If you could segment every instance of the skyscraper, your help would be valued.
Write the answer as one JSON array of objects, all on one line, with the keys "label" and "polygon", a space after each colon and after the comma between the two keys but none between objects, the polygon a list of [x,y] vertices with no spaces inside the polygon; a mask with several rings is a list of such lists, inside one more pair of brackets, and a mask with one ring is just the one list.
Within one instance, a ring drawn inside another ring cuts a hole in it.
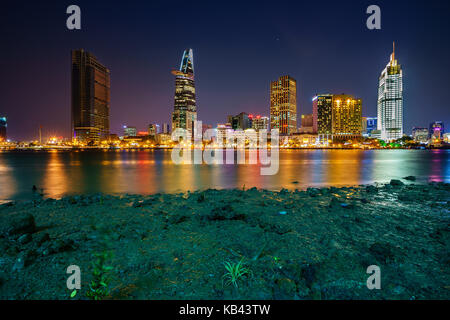
[{"label": "skyscraper", "polygon": [[92,54],[81,49],[72,51],[72,72],[71,76],[72,82],[72,87],[71,91],[72,97],[72,129],[73,137],[81,141],[92,142],[96,142],[109,136],[110,95],[110,71],[95,58]]},{"label": "skyscraper", "polygon": [[353,139],[361,137],[362,131],[362,99],[356,99],[349,95],[333,95],[332,122],[332,131],[333,137],[347,139]]},{"label": "skyscraper", "polygon": [[163,123],[162,132],[162,133],[167,134],[170,132],[169,124],[167,123]]},{"label": "skyscraper", "polygon": [[332,105],[333,95],[329,94],[321,94],[313,98],[313,131],[321,135],[327,135],[332,134]]},{"label": "skyscraper", "polygon": [[313,131],[321,135],[331,135],[335,138],[350,139],[359,138],[362,133],[362,100],[349,95],[344,95],[320,94],[313,98]]},{"label": "skyscraper", "polygon": [[378,99],[378,110],[377,114],[378,122],[377,127],[380,132],[381,130],[381,139],[389,141],[395,140],[401,138],[403,135],[403,94],[402,73],[402,69],[395,57],[395,44],[394,42],[393,52],[391,55],[390,60],[386,67],[382,72],[379,78]]},{"label": "skyscraper", "polygon": [[175,86],[174,109],[172,116],[172,131],[180,128],[188,130],[190,138],[193,134],[194,123],[197,118],[196,97],[195,93],[194,70],[194,66],[193,53],[192,49],[186,49],[183,54],[179,70],[171,71],[175,76]]},{"label": "skyscraper", "polygon": [[444,125],[445,124],[441,121],[434,121],[436,122],[432,122],[429,127],[429,134],[431,138],[431,139],[440,140],[442,139],[445,132]]},{"label": "skyscraper", "polygon": [[7,139],[7,118],[5,117],[0,117],[0,142],[2,141],[6,141]]},{"label": "skyscraper", "polygon": [[378,122],[376,117],[367,117],[367,122],[366,126],[367,134],[370,135],[371,135],[372,131],[377,130],[377,122]]},{"label": "skyscraper", "polygon": [[297,85],[296,80],[289,76],[281,76],[278,80],[271,82],[270,89],[270,125],[271,129],[279,129],[279,133],[282,135],[289,135],[296,132],[297,128]]}]

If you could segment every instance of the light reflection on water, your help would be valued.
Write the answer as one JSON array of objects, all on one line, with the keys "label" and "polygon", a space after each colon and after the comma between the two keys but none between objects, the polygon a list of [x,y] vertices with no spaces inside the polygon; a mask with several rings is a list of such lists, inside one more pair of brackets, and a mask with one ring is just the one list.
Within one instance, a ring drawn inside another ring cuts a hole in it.
[{"label": "light reflection on water", "polygon": [[82,193],[129,193],[148,194],[162,192],[181,192],[211,188],[249,188],[254,187],[278,190],[282,188],[293,189],[302,189],[312,186],[343,186],[387,182],[391,179],[400,179],[406,176],[413,175],[417,177],[419,182],[436,181],[450,182],[450,150],[373,150],[369,151],[355,150],[280,150],[280,170],[276,176],[260,176],[260,165],[175,165],[171,159],[171,150],[155,150],[153,151],[86,152],[0,152],[0,200],[11,199],[29,199],[32,195],[31,189],[33,185],[43,189],[46,196],[56,198],[69,194]]}]

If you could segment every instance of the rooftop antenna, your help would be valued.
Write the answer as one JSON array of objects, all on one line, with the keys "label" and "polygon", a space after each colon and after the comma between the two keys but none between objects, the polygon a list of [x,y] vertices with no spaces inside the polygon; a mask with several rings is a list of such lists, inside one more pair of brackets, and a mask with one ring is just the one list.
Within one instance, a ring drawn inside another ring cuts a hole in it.
[{"label": "rooftop antenna", "polygon": [[395,40],[393,43],[393,60],[395,60]]}]

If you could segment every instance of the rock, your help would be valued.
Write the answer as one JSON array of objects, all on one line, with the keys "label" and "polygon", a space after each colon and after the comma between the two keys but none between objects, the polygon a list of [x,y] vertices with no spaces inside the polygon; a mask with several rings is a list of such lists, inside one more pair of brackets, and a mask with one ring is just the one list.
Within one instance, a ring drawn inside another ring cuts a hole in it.
[{"label": "rock", "polygon": [[20,271],[33,263],[35,259],[35,255],[34,251],[30,250],[26,250],[28,251],[21,252],[18,257],[13,266],[12,270],[13,272],[18,271]]},{"label": "rock", "polygon": [[329,208],[345,208],[348,204],[345,203],[338,198],[333,196],[330,201],[329,206]]},{"label": "rock", "polygon": [[7,201],[9,202],[2,203],[0,206],[0,208],[5,208],[14,206],[16,204],[15,201]]},{"label": "rock", "polygon": [[47,198],[42,202],[45,204],[51,204],[56,202],[56,199],[51,198]]},{"label": "rock", "polygon": [[75,249],[74,248],[74,241],[70,239],[66,239],[68,240],[57,240],[49,246],[49,253],[58,253],[67,251]]},{"label": "rock", "polygon": [[346,203],[342,203],[340,204],[342,208],[348,209],[352,209],[355,207],[351,204]]},{"label": "rock", "polygon": [[416,177],[414,176],[406,176],[408,177],[404,177],[403,179],[409,181],[416,181]]},{"label": "rock", "polygon": [[393,178],[390,182],[390,185],[393,186],[402,186],[405,184],[402,181],[394,179]]},{"label": "rock", "polygon": [[305,281],[305,283],[308,288],[312,288],[312,286],[316,279],[317,266],[313,264],[308,264],[302,268],[302,276]]},{"label": "rock", "polygon": [[393,252],[391,250],[388,245],[384,245],[380,243],[374,243],[369,247],[369,251],[375,258],[378,262],[386,263],[388,261],[386,260],[391,260],[394,256]]},{"label": "rock", "polygon": [[275,281],[274,296],[275,299],[292,299],[296,295],[297,287],[294,281],[290,279],[286,278],[282,278]]},{"label": "rock", "polygon": [[205,201],[205,195],[206,194],[202,193],[198,196],[197,201],[198,202],[200,203]]},{"label": "rock", "polygon": [[28,233],[26,233],[19,237],[17,241],[21,244],[26,244],[32,241],[32,235]]},{"label": "rock", "polygon": [[245,214],[237,213],[232,206],[227,204],[222,207],[217,207],[212,209],[209,215],[207,215],[207,219],[210,220],[245,220],[246,216]]},{"label": "rock", "polygon": [[48,233],[40,233],[35,236],[36,243],[39,245],[41,245],[45,242],[50,240],[50,237]]},{"label": "rock", "polygon": [[33,233],[36,231],[36,227],[34,218],[31,214],[27,213],[13,213],[11,214],[4,214],[0,215],[0,235],[6,236],[6,237],[14,235],[21,235],[27,233]]},{"label": "rock", "polygon": [[316,188],[309,188],[308,187],[307,192],[310,197],[316,197],[320,195],[320,191]]},{"label": "rock", "polygon": [[168,223],[173,224],[178,224],[189,220],[191,218],[183,214],[173,214],[168,217]]}]

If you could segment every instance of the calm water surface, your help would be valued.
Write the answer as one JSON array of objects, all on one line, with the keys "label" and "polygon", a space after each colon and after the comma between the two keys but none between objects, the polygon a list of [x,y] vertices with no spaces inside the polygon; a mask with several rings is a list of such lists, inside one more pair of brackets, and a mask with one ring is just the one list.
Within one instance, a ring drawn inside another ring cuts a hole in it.
[{"label": "calm water surface", "polygon": [[278,174],[273,176],[261,176],[259,165],[174,165],[171,159],[171,151],[167,150],[146,151],[46,152],[0,152],[0,200],[13,199],[31,199],[33,185],[43,189],[46,196],[56,198],[69,194],[88,193],[128,193],[149,194],[161,192],[176,192],[212,188],[249,188],[254,187],[278,190],[282,188],[293,189],[302,189],[312,186],[344,186],[385,182],[411,175],[417,176],[419,182],[434,181],[450,182],[450,150],[373,150],[369,151],[357,150],[304,150],[280,151],[280,166]]}]

